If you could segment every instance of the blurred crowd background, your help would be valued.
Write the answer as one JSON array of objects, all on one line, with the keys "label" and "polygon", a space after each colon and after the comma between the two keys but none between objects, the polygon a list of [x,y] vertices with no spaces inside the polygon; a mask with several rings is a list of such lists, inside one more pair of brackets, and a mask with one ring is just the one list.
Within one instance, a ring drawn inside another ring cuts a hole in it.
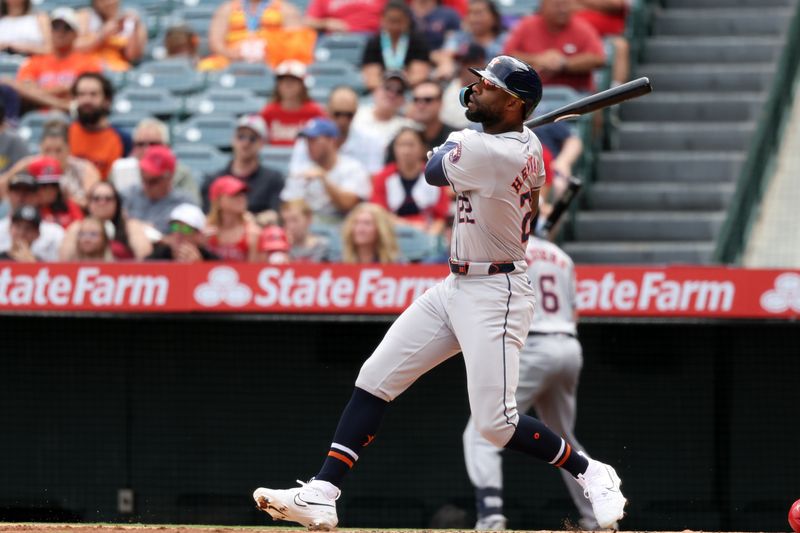
[{"label": "blurred crowd background", "polygon": [[[452,130],[481,127],[467,120],[457,98],[460,88],[476,80],[469,67],[483,67],[494,56],[507,53],[532,64],[542,75],[546,94],[536,113],[545,112],[588,93],[624,82],[630,74],[626,23],[634,6],[632,0],[408,0],[138,0],[0,0],[0,259],[19,261],[115,261],[132,260],[390,263],[447,261],[453,210],[452,190],[427,185],[422,174],[428,150],[443,143]],[[543,144],[548,180],[540,208],[544,215],[583,163],[584,146],[602,139],[604,127],[600,119],[570,126],[563,122],[536,129]]]}]

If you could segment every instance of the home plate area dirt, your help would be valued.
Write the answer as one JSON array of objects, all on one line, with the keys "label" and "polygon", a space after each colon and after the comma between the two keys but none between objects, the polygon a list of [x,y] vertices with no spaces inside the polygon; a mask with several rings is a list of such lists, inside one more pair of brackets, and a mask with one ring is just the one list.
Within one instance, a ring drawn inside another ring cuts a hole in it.
[{"label": "home plate area dirt", "polygon": [[[296,533],[306,530],[303,528],[267,527],[194,526],[180,526],[132,525],[97,525],[55,524],[0,524],[0,533],[123,533],[284,533]],[[396,530],[382,529],[357,529],[343,528],[336,530],[343,533],[434,533],[441,533],[454,532],[463,530],[450,530],[400,529]],[[670,532],[642,531],[629,533],[716,533],[685,530],[681,532]],[[562,533],[565,529],[560,532],[550,531],[532,531],[524,533]],[[566,530],[574,532],[581,531],[577,530]]]}]

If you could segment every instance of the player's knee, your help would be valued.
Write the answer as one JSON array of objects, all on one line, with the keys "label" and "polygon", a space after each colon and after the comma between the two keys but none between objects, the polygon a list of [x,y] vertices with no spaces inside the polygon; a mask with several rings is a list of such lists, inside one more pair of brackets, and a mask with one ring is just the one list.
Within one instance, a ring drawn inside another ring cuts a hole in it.
[{"label": "player's knee", "polygon": [[494,445],[501,448],[505,446],[511,438],[514,432],[514,427],[503,419],[499,418],[479,420],[475,417],[474,422],[475,428],[482,437]]}]

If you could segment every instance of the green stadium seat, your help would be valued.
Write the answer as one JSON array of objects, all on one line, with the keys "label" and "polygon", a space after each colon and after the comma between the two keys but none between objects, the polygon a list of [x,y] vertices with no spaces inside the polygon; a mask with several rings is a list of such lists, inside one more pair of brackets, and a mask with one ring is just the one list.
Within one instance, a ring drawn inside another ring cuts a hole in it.
[{"label": "green stadium seat", "polygon": [[185,95],[195,93],[205,88],[205,74],[196,71],[190,63],[184,58],[175,58],[145,62],[133,71],[129,72],[127,77],[129,85],[145,88],[164,88],[176,95]]},{"label": "green stadium seat", "polygon": [[360,34],[336,33],[321,36],[317,42],[315,50],[315,60],[319,62],[336,61],[340,61],[351,64],[355,66],[360,66],[367,39],[366,35]]},{"label": "green stadium seat", "polygon": [[71,119],[67,114],[59,111],[30,111],[22,116],[17,131],[18,135],[25,141],[37,144],[39,143],[41,134],[44,124],[52,120],[60,120],[66,123],[70,123]]},{"label": "green stadium seat", "polygon": [[216,73],[211,73],[208,80],[210,87],[225,89],[247,89],[260,96],[267,96],[273,93],[275,85],[275,75],[267,65],[259,63],[235,63],[230,65],[223,71]]},{"label": "green stadium seat", "polygon": [[173,131],[173,144],[194,143],[207,144],[219,149],[225,150],[230,149],[234,132],[236,117],[230,114],[218,114],[216,115],[196,115],[176,125]]},{"label": "green stadium seat", "polygon": [[249,89],[235,89],[213,88],[189,97],[185,100],[185,111],[191,115],[207,115],[216,114],[239,115],[259,112],[264,107],[265,99],[255,96]]},{"label": "green stadium seat", "polygon": [[171,117],[182,113],[182,102],[180,98],[172,94],[166,89],[162,87],[146,88],[128,86],[115,97],[112,112],[118,114],[145,113],[160,117]]}]

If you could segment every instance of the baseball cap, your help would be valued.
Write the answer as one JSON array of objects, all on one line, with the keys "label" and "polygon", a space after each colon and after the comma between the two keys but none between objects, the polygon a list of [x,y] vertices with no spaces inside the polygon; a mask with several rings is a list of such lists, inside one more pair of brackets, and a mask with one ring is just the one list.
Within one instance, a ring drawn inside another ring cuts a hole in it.
[{"label": "baseball cap", "polygon": [[217,178],[211,185],[209,191],[209,196],[212,201],[224,195],[228,196],[232,196],[244,191],[248,190],[247,184],[241,180],[233,176],[228,175]]},{"label": "baseball cap", "polygon": [[28,164],[28,171],[36,180],[38,185],[51,184],[58,184],[63,174],[63,170],[61,164],[57,159],[49,157],[38,157]]},{"label": "baseball cap", "polygon": [[65,22],[72,30],[77,32],[79,27],[78,18],[76,12],[71,7],[58,7],[51,12],[50,18],[51,22],[58,20]]},{"label": "baseball cap", "polygon": [[285,232],[280,226],[275,225],[271,225],[264,228],[260,234],[259,243],[259,251],[266,252],[288,252],[290,248]]},{"label": "baseball cap", "polygon": [[142,171],[150,175],[161,175],[174,172],[176,164],[176,157],[169,147],[162,145],[154,145],[146,148],[139,162]]},{"label": "baseball cap", "polygon": [[401,84],[404,91],[408,90],[410,86],[408,80],[403,72],[398,70],[389,70],[384,73],[383,79],[385,83],[391,80],[399,80]]},{"label": "baseball cap", "polygon": [[339,134],[338,126],[332,120],[324,118],[319,118],[317,119],[313,119],[307,123],[305,127],[300,131],[298,135],[308,138],[316,138],[322,136],[337,138]]},{"label": "baseball cap", "polygon": [[486,50],[480,45],[473,42],[466,43],[463,43],[457,50],[455,55],[457,60],[462,63],[478,63],[483,64],[486,60]]},{"label": "baseball cap", "polygon": [[267,138],[267,130],[266,125],[262,117],[256,114],[250,114],[248,115],[244,115],[237,120],[236,124],[236,128],[248,128],[255,132],[260,138]]},{"label": "baseball cap", "polygon": [[174,221],[181,222],[199,231],[203,231],[205,228],[206,217],[200,208],[192,204],[184,203],[175,207],[170,213],[170,221]]},{"label": "baseball cap", "polygon": [[11,218],[13,223],[22,221],[31,223],[38,228],[41,222],[41,218],[38,209],[31,205],[22,205],[14,211]]},{"label": "baseball cap", "polygon": [[37,182],[35,178],[29,174],[25,173],[19,173],[14,175],[9,179],[9,183],[8,185],[10,189],[19,188],[26,188],[35,189],[37,186]]},{"label": "baseball cap", "polygon": [[297,60],[286,60],[277,65],[275,72],[276,77],[287,76],[291,76],[302,80],[306,77],[307,71],[305,64]]}]

